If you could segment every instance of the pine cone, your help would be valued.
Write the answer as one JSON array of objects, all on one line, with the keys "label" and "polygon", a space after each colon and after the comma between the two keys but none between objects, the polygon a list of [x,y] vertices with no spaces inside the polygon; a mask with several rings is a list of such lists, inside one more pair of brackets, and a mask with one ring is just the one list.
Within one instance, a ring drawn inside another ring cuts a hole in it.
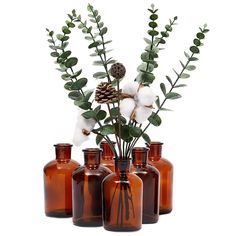
[{"label": "pine cone", "polygon": [[95,101],[101,104],[106,103],[111,103],[117,100],[117,92],[115,88],[109,83],[105,82],[101,82],[97,87],[95,94]]},{"label": "pine cone", "polygon": [[112,65],[110,69],[110,72],[111,76],[115,78],[116,79],[121,79],[125,76],[126,72],[126,69],[123,64],[119,63],[116,63]]}]

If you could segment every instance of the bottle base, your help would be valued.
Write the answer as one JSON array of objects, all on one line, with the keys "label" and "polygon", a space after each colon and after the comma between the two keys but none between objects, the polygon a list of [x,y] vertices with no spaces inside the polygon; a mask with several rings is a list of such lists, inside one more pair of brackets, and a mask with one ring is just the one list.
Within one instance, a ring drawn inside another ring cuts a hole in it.
[{"label": "bottle base", "polygon": [[140,227],[128,226],[122,225],[124,226],[113,224],[115,225],[104,226],[104,229],[108,231],[115,231],[124,232],[137,231],[141,229],[141,225]]},{"label": "bottle base", "polygon": [[143,215],[142,224],[153,224],[158,222],[158,216]]},{"label": "bottle base", "polygon": [[160,209],[159,215],[161,215],[168,214],[172,212],[172,209]]},{"label": "bottle base", "polygon": [[61,210],[57,210],[49,212],[47,212],[44,214],[48,217],[63,218],[68,218],[72,217],[72,210],[67,210],[63,209]]},{"label": "bottle base", "polygon": [[100,217],[92,217],[88,218],[82,218],[75,220],[73,218],[73,223],[75,226],[86,227],[101,227],[103,225],[102,222],[102,218]]}]

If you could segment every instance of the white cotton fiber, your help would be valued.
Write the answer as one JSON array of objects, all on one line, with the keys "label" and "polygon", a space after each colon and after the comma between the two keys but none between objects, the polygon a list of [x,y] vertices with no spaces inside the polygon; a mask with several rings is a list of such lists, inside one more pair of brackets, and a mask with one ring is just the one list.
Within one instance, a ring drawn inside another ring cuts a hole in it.
[{"label": "white cotton fiber", "polygon": [[122,93],[125,93],[130,95],[133,96],[136,94],[139,87],[139,83],[137,82],[130,82],[126,84],[125,84],[122,89]]},{"label": "white cotton fiber", "polygon": [[141,124],[147,120],[148,118],[152,113],[152,109],[146,107],[140,106],[138,106],[135,110],[135,120],[140,124]]},{"label": "white cotton fiber", "polygon": [[123,99],[120,103],[120,113],[124,116],[129,118],[131,115],[135,107],[135,103],[134,99],[130,98],[125,98],[127,99]]},{"label": "white cotton fiber", "polygon": [[136,96],[137,96],[137,98],[139,105],[146,106],[150,106],[155,102],[156,98],[156,96],[149,87],[145,86],[145,87],[140,88]]}]

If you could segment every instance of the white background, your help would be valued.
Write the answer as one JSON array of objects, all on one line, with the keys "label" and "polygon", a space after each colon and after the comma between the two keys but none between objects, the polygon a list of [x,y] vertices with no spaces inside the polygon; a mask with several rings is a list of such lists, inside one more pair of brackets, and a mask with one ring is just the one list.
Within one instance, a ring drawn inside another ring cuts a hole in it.
[{"label": "white background", "polygon": [[[179,16],[178,24],[165,45],[165,50],[160,52],[159,68],[156,73],[158,80],[152,88],[158,92],[160,83],[167,74],[173,77],[172,68],[179,69],[179,59],[184,60],[183,51],[189,48],[199,27],[207,22],[211,31],[207,36],[200,54],[200,61],[196,63],[197,68],[187,82],[189,86],[180,91],[184,98],[168,103],[175,111],[161,114],[163,121],[162,126],[156,129],[150,128],[149,132],[153,140],[159,140],[164,142],[163,156],[171,160],[175,167],[174,186],[174,209],[171,214],[160,217],[159,223],[154,225],[146,225],[135,235],[142,235],[146,233],[168,236],[175,235],[235,235],[236,188],[235,155],[235,67],[235,9],[231,0],[222,1],[160,0],[155,2],[159,9],[161,30],[170,17]],[[68,99],[59,72],[55,70],[48,46],[45,28],[54,29],[58,32],[63,24],[67,14],[74,8],[86,16],[87,1],[77,0],[40,0],[36,1],[24,0],[8,0],[0,3],[0,68],[1,72],[0,101],[1,114],[0,131],[1,144],[0,197],[0,235],[74,235],[91,234],[102,235],[113,234],[102,229],[73,227],[70,219],[53,219],[44,216],[42,168],[47,162],[54,158],[53,143],[71,141],[77,113],[72,101]],[[146,9],[153,1],[110,0],[102,1],[91,1],[100,11],[109,30],[106,38],[113,39],[113,57],[125,64],[127,69],[126,79],[133,80],[137,74],[136,68],[140,61],[139,57],[146,43],[141,39],[146,35],[148,15]],[[92,59],[88,55],[87,43],[79,33],[73,33],[73,49],[85,74],[93,82],[92,74],[98,70],[92,66]],[[73,148],[73,158],[82,163],[81,148]],[[82,147],[95,146],[92,139]]]}]

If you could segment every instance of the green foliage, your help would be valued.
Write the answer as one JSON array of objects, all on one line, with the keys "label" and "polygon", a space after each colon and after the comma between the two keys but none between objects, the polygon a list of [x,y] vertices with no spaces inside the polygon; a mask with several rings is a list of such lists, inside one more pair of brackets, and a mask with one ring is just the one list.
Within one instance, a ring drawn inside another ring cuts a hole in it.
[{"label": "green foliage", "polygon": [[96,136],[96,144],[99,145],[103,139],[103,136],[99,134]]},{"label": "green foliage", "polygon": [[156,113],[152,112],[152,114],[148,119],[148,120],[152,125],[156,126],[160,126],[161,124],[161,119]]},{"label": "green foliage", "polygon": [[151,140],[149,136],[145,133],[142,135],[142,137],[146,143],[150,144],[151,142]]},{"label": "green foliage", "polygon": [[136,137],[139,137],[142,133],[142,129],[141,129],[137,127],[131,127],[130,126],[129,131],[130,136],[138,138]]}]

